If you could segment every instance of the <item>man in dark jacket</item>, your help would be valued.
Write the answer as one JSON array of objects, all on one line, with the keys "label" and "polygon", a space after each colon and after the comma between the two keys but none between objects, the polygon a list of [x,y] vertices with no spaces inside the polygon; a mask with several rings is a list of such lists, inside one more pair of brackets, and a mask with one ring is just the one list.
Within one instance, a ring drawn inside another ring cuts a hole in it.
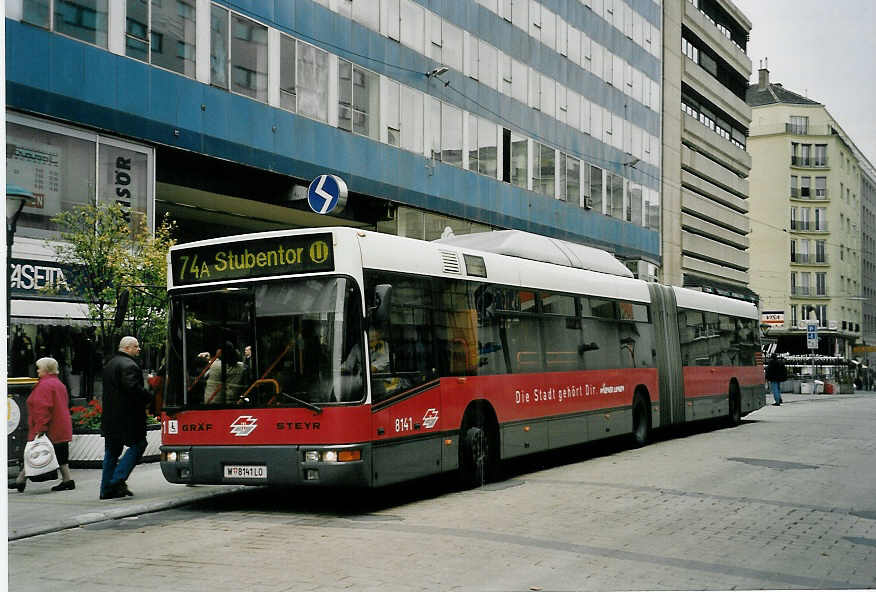
[{"label": "man in dark jacket", "polygon": [[782,400],[781,393],[781,383],[788,378],[787,368],[782,360],[774,353],[773,353],[767,366],[765,376],[770,386],[775,401],[773,405],[777,406],[781,405]]},{"label": "man in dark jacket", "polygon": [[[100,495],[100,499],[110,499],[133,495],[127,487],[126,480],[144,454],[146,447],[146,406],[152,398],[144,385],[142,371],[136,359],[140,352],[138,340],[127,335],[121,339],[117,353],[103,369],[103,409],[101,430],[105,441],[105,450]],[[119,460],[124,446],[130,447]]]}]

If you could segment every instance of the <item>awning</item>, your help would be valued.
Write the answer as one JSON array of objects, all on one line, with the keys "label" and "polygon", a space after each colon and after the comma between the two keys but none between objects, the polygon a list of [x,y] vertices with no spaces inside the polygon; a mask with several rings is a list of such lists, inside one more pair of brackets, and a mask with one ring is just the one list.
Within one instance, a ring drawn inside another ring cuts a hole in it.
[{"label": "awning", "polygon": [[88,306],[82,303],[39,300],[12,300],[10,304],[10,324],[40,324],[63,325],[93,325],[89,315]]}]

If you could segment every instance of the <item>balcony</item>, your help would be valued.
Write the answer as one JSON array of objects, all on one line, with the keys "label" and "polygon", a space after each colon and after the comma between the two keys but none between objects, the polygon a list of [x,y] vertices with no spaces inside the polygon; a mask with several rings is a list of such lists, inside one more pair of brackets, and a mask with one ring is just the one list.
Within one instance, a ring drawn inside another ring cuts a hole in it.
[{"label": "balcony", "polygon": [[828,158],[825,156],[821,156],[817,157],[811,156],[806,157],[797,155],[791,155],[791,166],[802,168],[812,168],[821,169],[828,168]]},{"label": "balcony", "polygon": [[828,225],[826,221],[813,222],[813,221],[790,220],[790,230],[794,232],[828,232]]},{"label": "balcony", "polygon": [[790,190],[790,195],[791,199],[807,201],[829,201],[829,198],[827,194],[827,189],[817,189],[813,192],[812,188],[798,188],[792,187]]},{"label": "balcony", "polygon": [[797,125],[789,123],[784,123],[784,130],[785,134],[805,136],[829,136],[834,132],[830,125]]}]

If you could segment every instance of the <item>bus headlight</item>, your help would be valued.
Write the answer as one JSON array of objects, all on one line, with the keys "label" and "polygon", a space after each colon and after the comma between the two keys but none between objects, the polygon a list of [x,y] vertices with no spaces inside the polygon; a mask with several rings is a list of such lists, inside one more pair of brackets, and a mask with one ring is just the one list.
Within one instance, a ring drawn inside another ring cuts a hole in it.
[{"label": "bus headlight", "polygon": [[182,463],[189,463],[190,461],[190,452],[188,451],[184,451],[179,453],[178,458],[179,462]]},{"label": "bus headlight", "polygon": [[319,451],[315,450],[307,450],[304,454],[304,462],[308,464],[322,463],[339,463],[357,461],[362,460],[362,452],[358,449],[349,449],[333,450],[332,449]]},{"label": "bus headlight", "polygon": [[164,461],[169,462],[176,462],[177,460],[177,456],[178,456],[176,451],[168,451],[170,452],[166,452],[162,453],[163,459]]}]

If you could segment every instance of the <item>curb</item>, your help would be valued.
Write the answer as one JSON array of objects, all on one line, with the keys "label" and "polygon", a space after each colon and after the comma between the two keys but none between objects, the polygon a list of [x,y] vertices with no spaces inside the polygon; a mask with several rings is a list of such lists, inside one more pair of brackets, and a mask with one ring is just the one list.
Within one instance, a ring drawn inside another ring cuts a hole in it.
[{"label": "curb", "polygon": [[83,526],[100,522],[161,511],[185,505],[205,499],[224,496],[246,490],[251,490],[252,486],[241,485],[218,492],[214,491],[202,493],[195,493],[167,500],[120,505],[110,508],[105,511],[89,512],[61,520],[54,524],[28,528],[23,528],[9,533],[8,541],[14,541],[36,536]]}]

